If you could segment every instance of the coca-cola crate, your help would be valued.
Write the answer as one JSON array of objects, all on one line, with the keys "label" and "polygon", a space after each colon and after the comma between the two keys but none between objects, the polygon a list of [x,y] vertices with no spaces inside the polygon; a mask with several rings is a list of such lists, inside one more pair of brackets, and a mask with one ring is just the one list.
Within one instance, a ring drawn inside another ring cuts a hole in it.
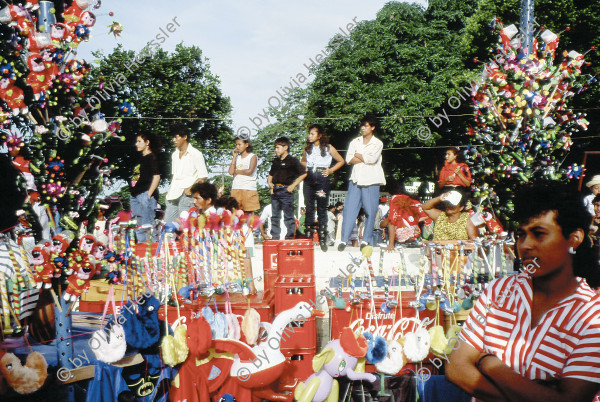
[{"label": "coca-cola crate", "polygon": [[278,259],[277,261],[278,254],[278,250],[279,244],[284,241],[278,240],[271,240],[266,240],[262,243],[263,257],[263,268],[264,272],[271,271],[277,272],[278,266],[277,268]]},{"label": "coca-cola crate", "polygon": [[280,274],[275,283],[275,301],[274,305],[276,314],[294,307],[298,302],[305,301],[312,305],[316,304],[316,289],[314,276],[288,276]]},{"label": "coca-cola crate", "polygon": [[278,271],[280,275],[314,275],[314,245],[311,239],[297,239],[295,240],[286,240],[279,243],[278,248],[278,255],[277,259]]},{"label": "coca-cola crate", "polygon": [[313,359],[316,354],[316,348],[311,350],[304,350],[300,352],[296,351],[282,351],[288,362],[288,366],[284,371],[278,382],[283,385],[294,384],[298,381],[305,381],[308,377],[314,373],[312,366]]},{"label": "coca-cola crate", "polygon": [[310,318],[303,321],[296,321],[287,325],[281,333],[280,349],[283,351],[292,351],[302,349],[312,349],[316,348],[317,335],[316,332],[316,318]]},{"label": "coca-cola crate", "polygon": [[270,299],[274,298],[275,294],[275,283],[277,279],[278,275],[277,271],[269,270],[265,270],[264,273],[264,296],[265,299]]}]

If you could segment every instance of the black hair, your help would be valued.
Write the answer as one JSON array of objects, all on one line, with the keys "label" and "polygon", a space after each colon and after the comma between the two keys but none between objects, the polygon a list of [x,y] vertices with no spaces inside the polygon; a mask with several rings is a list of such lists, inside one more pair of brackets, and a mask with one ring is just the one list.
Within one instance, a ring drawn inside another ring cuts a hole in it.
[{"label": "black hair", "polygon": [[[320,135],[319,142],[319,147],[321,152],[321,156],[324,157],[329,146],[329,137],[325,136],[325,131],[321,125],[313,124],[308,127],[309,134],[311,130],[316,129],[318,134]],[[312,154],[312,144],[307,139],[306,143],[305,150],[307,154]]]},{"label": "black hair", "polygon": [[218,195],[218,191],[217,187],[213,184],[209,182],[204,182],[198,183],[193,184],[190,190],[192,195],[196,193],[200,194],[201,197],[206,200],[211,199],[213,204],[215,204],[217,200]]},{"label": "black hair", "polygon": [[175,137],[177,135],[182,136],[180,137],[186,136],[189,143],[189,130],[184,124],[180,123],[174,123],[170,128],[170,135],[171,137]]},{"label": "black hair", "polygon": [[463,153],[461,151],[459,147],[450,147],[446,149],[446,152],[449,151],[453,152],[456,156],[456,162],[459,163],[463,163],[465,162]]},{"label": "black hair", "polygon": [[344,204],[344,203],[340,201],[336,202],[335,205],[336,209],[337,207],[345,205]]},{"label": "black hair", "polygon": [[591,239],[588,235],[592,217],[580,198],[577,192],[570,190],[564,185],[551,183],[547,184],[536,184],[523,186],[517,193],[514,202],[514,219],[520,224],[525,224],[533,218],[538,217],[547,212],[555,211],[555,222],[560,226],[563,237],[567,239],[574,231],[581,229],[584,233],[584,239],[580,246],[576,249],[576,253],[573,257],[573,269],[574,275],[585,278],[590,286],[594,288],[600,286],[600,269],[597,256],[593,248]]},{"label": "black hair", "polygon": [[218,209],[219,208],[224,208],[230,211],[232,211],[235,209],[239,209],[239,204],[237,200],[233,197],[228,196],[224,196],[219,198],[214,202],[214,207]]},{"label": "black hair", "polygon": [[592,204],[594,204],[598,202],[600,202],[600,194],[597,195],[597,197],[596,195],[592,201]]},{"label": "black hair", "polygon": [[243,141],[244,143],[248,144],[247,151],[248,152],[252,152],[253,148],[253,146],[251,144],[249,139],[245,137],[236,137],[236,141],[239,140]]},{"label": "black hair", "polygon": [[379,131],[379,124],[377,119],[374,115],[368,114],[362,118],[360,123],[362,127],[365,123],[369,123],[370,126],[374,127],[374,133],[378,133]]},{"label": "black hair", "polygon": [[290,151],[291,143],[288,137],[279,137],[274,141],[275,146],[279,145],[288,147],[288,152]]},{"label": "black hair", "polygon": [[141,133],[137,134],[137,136],[141,137],[144,141],[149,141],[149,147],[151,152],[155,154],[157,154],[161,151],[161,147],[162,145],[160,140],[157,136],[152,133],[147,132]]}]

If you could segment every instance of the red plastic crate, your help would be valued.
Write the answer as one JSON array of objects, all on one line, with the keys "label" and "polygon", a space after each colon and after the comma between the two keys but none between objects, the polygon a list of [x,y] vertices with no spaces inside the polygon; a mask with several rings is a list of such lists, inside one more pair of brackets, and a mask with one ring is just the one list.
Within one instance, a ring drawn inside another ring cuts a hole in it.
[{"label": "red plastic crate", "polygon": [[264,270],[264,289],[265,299],[270,299],[274,298],[275,292],[275,283],[278,277],[277,271],[268,270]]},{"label": "red plastic crate", "polygon": [[296,240],[286,240],[279,243],[277,260],[278,268],[279,275],[314,275],[314,243],[308,239],[300,239]]},{"label": "red plastic crate", "polygon": [[275,283],[275,314],[278,314],[283,311],[294,307],[298,302],[305,301],[312,305],[312,304],[316,304],[316,289],[314,276],[286,276],[280,274]]},{"label": "red plastic crate", "polygon": [[278,266],[277,268],[278,246],[283,241],[279,240],[274,240],[266,240],[262,243],[263,257],[263,269],[265,272],[269,271],[273,271],[277,272]]},{"label": "red plastic crate", "polygon": [[312,366],[313,357],[316,355],[316,349],[300,352],[292,351],[282,351],[288,362],[288,368],[287,366],[278,381],[281,385],[295,384],[297,379],[299,381],[304,381],[314,373]]},{"label": "red plastic crate", "polygon": [[304,323],[296,322],[291,323],[282,331],[281,336],[280,349],[283,351],[294,351],[300,349],[312,349],[316,348],[317,337],[316,330],[316,320],[314,317],[306,320]]}]

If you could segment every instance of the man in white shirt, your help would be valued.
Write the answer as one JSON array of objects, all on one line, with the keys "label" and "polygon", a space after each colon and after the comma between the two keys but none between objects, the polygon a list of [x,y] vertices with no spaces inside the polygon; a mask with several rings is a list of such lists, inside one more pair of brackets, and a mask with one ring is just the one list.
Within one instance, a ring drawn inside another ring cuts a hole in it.
[{"label": "man in white shirt", "polygon": [[169,191],[166,196],[166,201],[165,222],[171,222],[176,220],[182,211],[188,211],[192,205],[192,197],[191,188],[193,184],[206,181],[208,175],[204,159],[202,153],[190,145],[188,141],[188,129],[181,125],[174,127],[171,132],[173,136],[173,143],[176,148],[172,155],[172,179]]},{"label": "man in white shirt", "polygon": [[367,216],[361,249],[368,242],[374,246],[373,231],[375,218],[378,207],[380,186],[386,183],[381,163],[381,155],[384,144],[374,136],[378,124],[375,118],[367,116],[361,120],[361,137],[356,138],[350,143],[345,162],[353,166],[347,195],[344,203],[341,242],[337,249],[343,252],[350,237],[361,207],[365,210]]}]

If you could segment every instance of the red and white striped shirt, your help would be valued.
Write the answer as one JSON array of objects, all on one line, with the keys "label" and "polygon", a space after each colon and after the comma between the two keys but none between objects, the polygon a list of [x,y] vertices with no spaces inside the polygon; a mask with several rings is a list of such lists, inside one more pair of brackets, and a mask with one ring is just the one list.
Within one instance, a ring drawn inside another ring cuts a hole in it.
[{"label": "red and white striped shirt", "polygon": [[539,379],[543,380],[567,378],[576,378],[600,384],[600,295],[591,288],[583,278],[577,278],[579,285],[575,293],[562,300],[544,314],[537,325],[532,328],[531,318],[532,292],[531,278],[523,273],[492,281],[476,302],[464,326],[460,336],[462,340],[481,352],[494,354],[507,365],[524,377],[532,380]]}]

